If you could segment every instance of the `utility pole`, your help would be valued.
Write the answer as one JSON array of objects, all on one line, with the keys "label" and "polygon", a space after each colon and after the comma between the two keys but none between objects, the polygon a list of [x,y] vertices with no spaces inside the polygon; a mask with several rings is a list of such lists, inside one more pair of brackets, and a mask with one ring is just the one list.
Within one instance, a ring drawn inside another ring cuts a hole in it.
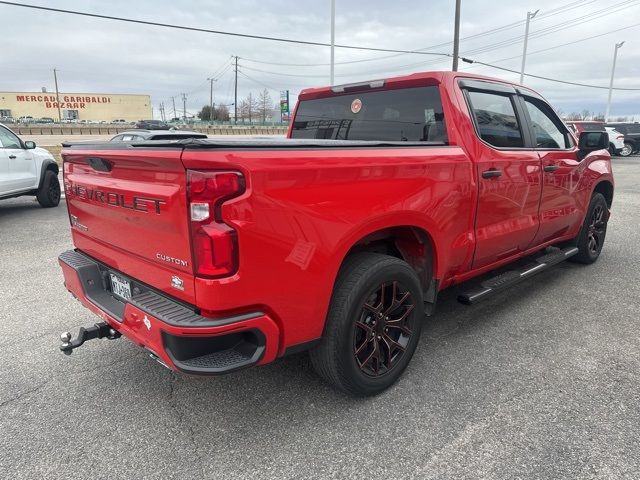
[{"label": "utility pole", "polygon": [[173,115],[172,119],[175,118],[176,118],[176,109],[175,100],[175,96],[172,96],[171,99],[172,99],[173,111]]},{"label": "utility pole", "polygon": [[238,56],[235,56],[235,77],[234,98],[234,124],[237,124],[238,102],[237,94],[238,88]]},{"label": "utility pole", "polygon": [[56,95],[56,99],[58,114],[58,119],[60,123],[62,119],[61,114],[58,85],[57,76],[57,70],[55,67],[53,70],[55,87]]},{"label": "utility pole", "polygon": [[530,20],[535,17],[540,10],[539,9],[532,13],[527,11],[527,17],[526,21],[524,41],[522,59],[520,77],[519,83],[522,84],[524,79],[524,75],[526,58],[528,39],[530,23]]},{"label": "utility pole", "polygon": [[214,117],[213,94],[213,82],[216,80],[213,78],[207,78],[210,82],[210,114],[209,119],[210,123],[213,122]]},{"label": "utility pole", "polygon": [[609,121],[610,108],[611,102],[614,77],[616,65],[617,55],[618,49],[622,47],[625,42],[624,41],[615,44],[614,55],[610,82],[606,109],[605,118],[605,122]]},{"label": "utility pole", "polygon": [[184,92],[180,95],[182,96],[183,104],[183,119],[185,122],[185,124],[187,120],[186,111],[186,106],[187,96]]},{"label": "utility pole", "polygon": [[453,57],[452,71],[458,71],[459,42],[460,26],[460,18],[461,0],[456,0],[455,12],[454,29]]},{"label": "utility pole", "polygon": [[331,32],[330,63],[330,85],[334,85],[335,61],[335,0],[330,0],[331,4]]}]

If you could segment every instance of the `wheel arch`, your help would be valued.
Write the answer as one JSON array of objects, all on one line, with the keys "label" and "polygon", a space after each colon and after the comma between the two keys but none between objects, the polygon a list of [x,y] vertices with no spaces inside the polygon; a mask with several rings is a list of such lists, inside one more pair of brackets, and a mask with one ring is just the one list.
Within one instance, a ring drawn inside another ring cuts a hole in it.
[{"label": "wheel arch", "polygon": [[38,190],[42,187],[44,180],[45,175],[47,171],[51,171],[58,175],[59,173],[59,166],[54,160],[50,159],[45,159],[42,163],[40,169],[40,175],[39,179]]},{"label": "wheel arch", "polygon": [[595,186],[592,193],[601,193],[604,197],[606,201],[609,208],[611,208],[612,204],[614,189],[613,183],[610,181],[605,179],[598,182]]},{"label": "wheel arch", "polygon": [[435,273],[437,269],[437,248],[434,238],[424,226],[408,223],[383,226],[365,232],[361,232],[352,238],[342,255],[338,271],[340,270],[349,256],[359,252],[376,252],[396,257],[408,263],[416,272],[420,280],[425,297],[425,301],[435,301],[435,296],[437,292],[437,281]]}]

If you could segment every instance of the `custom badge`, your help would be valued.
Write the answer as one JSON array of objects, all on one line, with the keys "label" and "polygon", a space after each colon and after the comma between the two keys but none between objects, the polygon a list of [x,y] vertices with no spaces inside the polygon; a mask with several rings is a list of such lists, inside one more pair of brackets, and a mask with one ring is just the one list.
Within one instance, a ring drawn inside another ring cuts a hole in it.
[{"label": "custom badge", "polygon": [[144,324],[149,331],[151,328],[151,323],[147,316],[148,315],[145,315],[143,321]]},{"label": "custom badge", "polygon": [[359,99],[357,98],[353,100],[351,104],[351,109],[352,113],[357,114],[361,110],[362,106],[362,101]]}]

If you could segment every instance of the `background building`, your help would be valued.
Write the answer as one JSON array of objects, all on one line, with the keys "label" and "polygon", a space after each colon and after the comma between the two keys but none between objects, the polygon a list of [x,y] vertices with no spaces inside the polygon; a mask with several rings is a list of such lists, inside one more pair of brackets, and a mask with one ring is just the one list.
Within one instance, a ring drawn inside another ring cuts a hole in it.
[{"label": "background building", "polygon": [[123,119],[127,121],[134,121],[151,118],[152,112],[150,95],[126,94],[74,93],[58,93],[59,103],[55,93],[47,92],[0,92],[0,117],[13,117],[16,121],[19,117],[30,116],[36,119],[48,117],[58,121],[60,115],[62,119],[70,119],[104,121],[110,122],[116,119]]}]

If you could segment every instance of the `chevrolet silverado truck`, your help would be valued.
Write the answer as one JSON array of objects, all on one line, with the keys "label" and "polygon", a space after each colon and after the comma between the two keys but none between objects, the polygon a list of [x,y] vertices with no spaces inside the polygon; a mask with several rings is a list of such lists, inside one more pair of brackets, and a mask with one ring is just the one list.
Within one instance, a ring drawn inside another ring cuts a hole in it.
[{"label": "chevrolet silverado truck", "polygon": [[69,145],[62,151],[67,205],[75,249],[59,255],[67,290],[103,320],[77,334],[63,333],[61,350],[68,354],[88,339],[127,337],[168,368],[191,374],[216,375],[271,362],[282,356],[308,349],[313,366],[324,379],[352,395],[373,395],[390,386],[399,378],[415,351],[425,315],[432,315],[440,290],[483,276],[460,287],[459,300],[470,305],[567,259],[589,265],[599,257],[605,238],[614,188],[606,132],[584,132],[577,139],[540,95],[521,85],[462,73],[430,72],[364,83],[303,90],[286,140],[226,141],[197,139],[117,144]]}]

